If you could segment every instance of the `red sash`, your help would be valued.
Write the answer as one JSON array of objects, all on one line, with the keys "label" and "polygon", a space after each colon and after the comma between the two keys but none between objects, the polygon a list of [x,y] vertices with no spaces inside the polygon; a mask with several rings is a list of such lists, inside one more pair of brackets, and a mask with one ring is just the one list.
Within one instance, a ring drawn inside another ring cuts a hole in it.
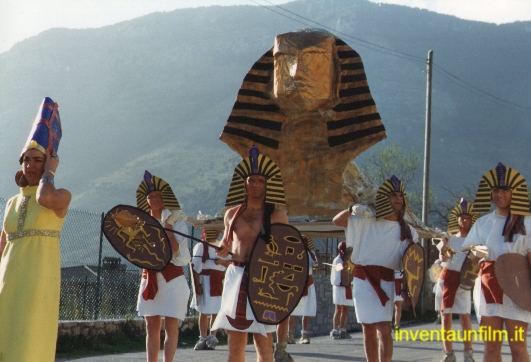
[{"label": "red sash", "polygon": [[499,304],[503,304],[503,292],[496,278],[495,274],[494,265],[495,261],[483,261],[480,266],[480,270],[478,274],[481,278],[481,289],[484,296],[487,304],[491,304],[495,303]]},{"label": "red sash", "polygon": [[380,285],[381,280],[392,282],[394,281],[394,270],[380,266],[372,265],[365,266],[359,265],[355,265],[354,270],[354,277],[364,280],[367,279],[375,291],[379,298],[383,307],[389,299],[385,292]]},{"label": "red sash", "polygon": [[[147,279],[147,284],[145,289],[142,293],[143,299],[146,300],[154,299],[158,291],[158,285],[157,280],[156,271],[149,270],[143,269],[142,276],[143,279]],[[168,282],[180,276],[184,275],[182,266],[177,266],[171,262],[160,272],[163,276],[167,283]]]},{"label": "red sash", "polygon": [[[311,275],[309,275],[308,278],[307,283],[303,292],[303,294],[302,296],[304,297],[308,295],[308,290],[311,285],[314,284],[313,276]],[[352,299],[351,297],[350,299]]]},{"label": "red sash", "polygon": [[442,300],[441,310],[443,311],[448,308],[452,308],[454,304],[456,294],[460,284],[460,272],[449,269],[445,267],[442,271],[440,277],[444,281],[443,285]]}]

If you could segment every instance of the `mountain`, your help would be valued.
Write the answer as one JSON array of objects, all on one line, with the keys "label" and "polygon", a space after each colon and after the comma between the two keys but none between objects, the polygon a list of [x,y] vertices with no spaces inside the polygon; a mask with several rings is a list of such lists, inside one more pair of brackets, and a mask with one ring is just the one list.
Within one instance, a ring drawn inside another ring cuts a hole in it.
[{"label": "mountain", "polygon": [[55,181],[73,193],[72,207],[97,212],[105,211],[117,204],[135,204],[135,191],[146,169],[170,182],[186,214],[194,216],[200,211],[213,215],[223,207],[233,169],[241,158],[218,138],[230,113],[243,78],[257,59],[272,46],[275,35],[304,28],[327,26],[361,55],[371,90],[388,134],[388,140],[423,153],[426,83],[425,59],[429,50],[434,52],[431,158],[431,183],[443,198],[442,188],[459,189],[479,180],[482,174],[500,161],[519,170],[524,176],[531,177],[531,164],[527,133],[531,109],[531,21],[497,25],[464,20],[408,7],[370,3],[365,0],[301,0],[282,5],[289,13],[277,7],[237,6],[196,8],[157,13],[98,29],[51,29],[17,44],[10,51],[0,54],[0,197],[8,198],[18,191],[12,177],[18,168],[17,160],[43,96],[48,96],[59,103],[64,136],[59,149],[61,162]]}]

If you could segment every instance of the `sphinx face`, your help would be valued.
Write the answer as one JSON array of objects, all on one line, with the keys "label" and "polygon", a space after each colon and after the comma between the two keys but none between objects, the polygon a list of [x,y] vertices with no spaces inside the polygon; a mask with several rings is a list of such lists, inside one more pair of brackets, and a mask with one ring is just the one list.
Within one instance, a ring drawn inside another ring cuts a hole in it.
[{"label": "sphinx face", "polygon": [[336,97],[336,77],[334,65],[334,47],[335,41],[332,36],[327,36],[317,32],[313,37],[304,32],[280,34],[275,38],[274,55],[274,95],[281,106],[286,113],[325,111],[330,108]]}]

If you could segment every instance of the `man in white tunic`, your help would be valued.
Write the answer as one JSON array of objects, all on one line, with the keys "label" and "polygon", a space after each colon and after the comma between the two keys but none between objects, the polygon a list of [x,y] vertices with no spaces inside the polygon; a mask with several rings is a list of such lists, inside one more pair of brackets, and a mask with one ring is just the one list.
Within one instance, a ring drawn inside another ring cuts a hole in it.
[{"label": "man in white tunic", "polygon": [[[352,206],[336,215],[333,220],[335,225],[345,227],[347,244],[353,248],[351,260],[355,264],[354,271],[353,294],[357,320],[362,324],[364,336],[364,344],[366,359],[370,362],[377,361],[388,362],[392,360],[393,344],[390,325],[392,321],[395,291],[394,278],[394,271],[403,269],[402,258],[406,249],[410,244],[418,241],[418,233],[404,221],[404,212],[410,212],[407,197],[404,186],[398,178],[393,176],[382,184],[377,192],[376,203],[376,219],[368,208],[362,205]],[[411,302],[404,278],[401,292],[407,307]]]},{"label": "man in white tunic", "polygon": [[[341,241],[337,247],[338,255],[333,259],[330,277],[330,281],[333,287],[333,292],[332,296],[334,306],[335,306],[333,318],[333,328],[330,334],[330,338],[335,339],[349,339],[350,337],[346,329],[346,325],[348,317],[348,307],[354,307],[352,291],[352,274],[349,275],[344,272],[348,267],[348,262],[352,253],[352,247],[347,248],[345,241]],[[341,265],[341,268],[337,268],[336,265]]]},{"label": "man in white tunic", "polygon": [[[496,207],[495,211],[479,218],[472,228],[462,247],[468,247],[478,245],[486,245],[488,249],[488,255],[480,261],[480,271],[474,289],[474,301],[482,329],[485,333],[485,341],[484,361],[502,361],[501,353],[504,324],[506,330],[513,361],[529,361],[526,338],[528,325],[531,321],[531,313],[517,305],[513,301],[502,289],[494,272],[494,265],[499,257],[504,254],[514,253],[527,257],[531,262],[531,239],[526,233],[531,230],[530,206],[527,185],[523,176],[516,170],[499,163],[497,167],[487,172],[480,181],[474,204],[474,211],[481,213],[491,212],[491,201]],[[494,334],[498,338],[491,338]]]},{"label": "man in white tunic", "polygon": [[[229,260],[222,259],[217,256],[214,248],[210,247],[202,243],[197,243],[194,247],[191,261],[195,292],[193,297],[191,306],[199,312],[199,324],[200,338],[193,349],[197,350],[214,349],[219,342],[216,337],[216,330],[210,329],[210,334],[207,335],[208,327],[213,325],[217,314],[221,306],[221,298],[226,267],[229,265]],[[210,244],[217,246],[217,241],[220,231],[213,229],[203,229],[202,234],[202,240]],[[210,314],[210,325],[207,321]]]},{"label": "man in white tunic", "polygon": [[[188,264],[191,258],[187,243],[188,239],[181,235],[167,232],[172,251],[172,258],[166,267],[160,272],[143,269],[142,279],[138,296],[137,309],[139,316],[144,316],[146,321],[146,338],[147,362],[157,362],[160,348],[160,333],[162,326],[162,317],[164,317],[164,323],[165,337],[163,362],[172,362],[178,345],[178,331],[179,319],[183,321],[186,316],[188,301],[190,293],[187,281],[184,275],[183,266]],[[180,206],[169,184],[164,180],[145,171],[144,179],[137,188],[136,194],[138,207],[151,214],[163,227],[172,229],[182,234],[188,234],[188,228],[185,222],[187,216],[180,210]]]},{"label": "man in white tunic", "polygon": [[[463,330],[464,354],[464,362],[474,362],[472,347],[472,340],[465,336],[469,336],[472,329],[470,318],[471,304],[471,298],[470,291],[460,287],[460,273],[464,262],[467,256],[466,253],[449,254],[446,250],[449,248],[454,251],[460,251],[463,247],[463,243],[473,224],[480,215],[472,212],[473,205],[469,203],[463,198],[457,206],[451,211],[447,230],[450,235],[448,239],[443,239],[441,243],[440,254],[440,259],[445,264],[438,280],[436,287],[435,309],[440,311],[444,331],[450,336],[452,325],[452,315],[457,313],[460,317],[460,322]],[[452,340],[449,338],[443,338],[444,356],[441,362],[456,362],[455,352],[452,347]]]}]

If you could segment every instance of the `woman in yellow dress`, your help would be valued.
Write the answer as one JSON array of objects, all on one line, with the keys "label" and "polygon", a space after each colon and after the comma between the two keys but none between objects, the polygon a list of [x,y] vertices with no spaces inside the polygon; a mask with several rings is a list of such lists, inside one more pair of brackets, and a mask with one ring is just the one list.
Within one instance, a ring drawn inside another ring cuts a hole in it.
[{"label": "woman in yellow dress", "polygon": [[55,189],[54,178],[59,162],[59,157],[56,153],[61,135],[61,129],[57,103],[45,97],[27,143],[22,152],[20,159],[22,170],[17,172],[15,179],[21,191],[9,200],[6,207],[0,241],[0,362],[30,362],[39,361],[55,361],[55,354],[58,326],[60,291],[60,258],[59,237],[71,198],[70,192],[65,189]]}]

